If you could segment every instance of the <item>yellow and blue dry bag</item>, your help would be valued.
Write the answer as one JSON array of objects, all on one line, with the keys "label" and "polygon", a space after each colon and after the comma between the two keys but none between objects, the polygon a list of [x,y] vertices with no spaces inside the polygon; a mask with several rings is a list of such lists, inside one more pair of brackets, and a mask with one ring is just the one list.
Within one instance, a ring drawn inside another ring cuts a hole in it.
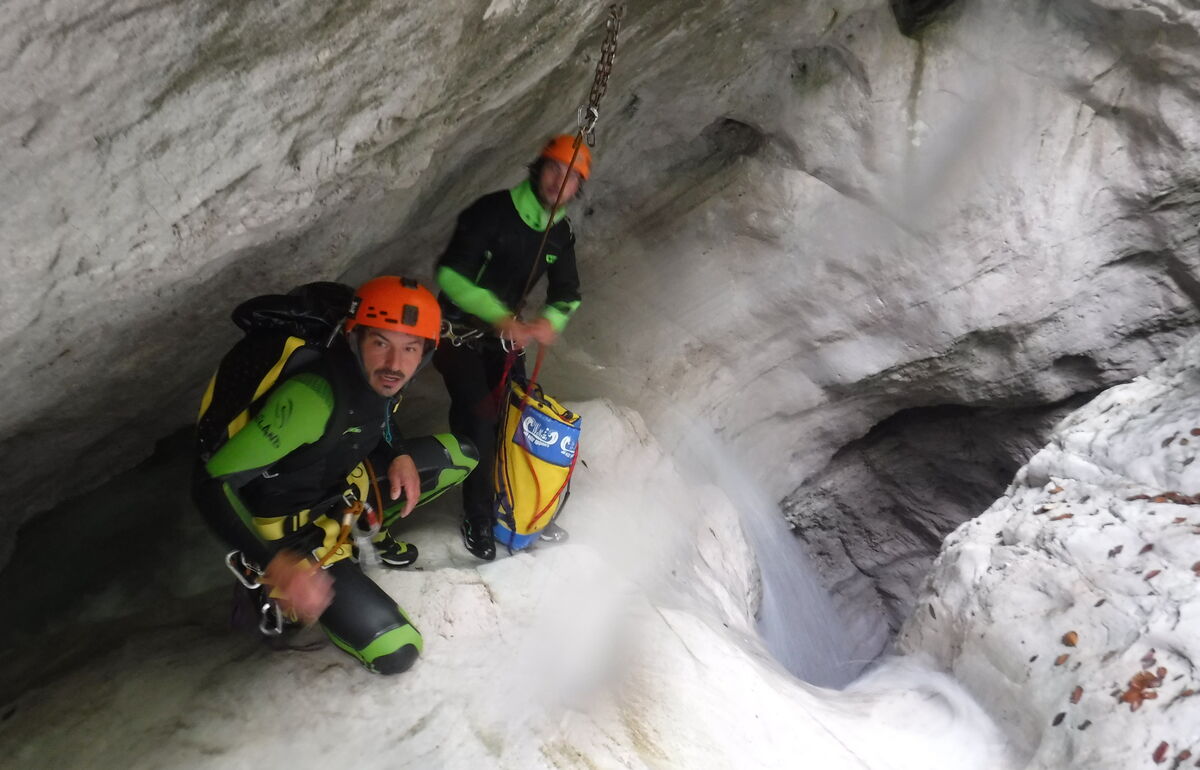
[{"label": "yellow and blue dry bag", "polygon": [[536,540],[540,532],[557,516],[569,495],[569,485],[578,455],[581,416],[568,410],[536,386],[529,392],[524,381],[514,379],[509,382],[503,418],[499,426],[497,456],[494,473],[496,496],[496,522],[494,532],[497,542],[515,550],[523,549]]}]

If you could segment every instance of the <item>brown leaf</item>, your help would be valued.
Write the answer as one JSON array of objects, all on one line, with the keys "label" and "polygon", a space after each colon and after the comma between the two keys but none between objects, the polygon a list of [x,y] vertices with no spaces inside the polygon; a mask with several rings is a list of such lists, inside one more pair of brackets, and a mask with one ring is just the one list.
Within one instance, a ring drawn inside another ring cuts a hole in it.
[{"label": "brown leaf", "polygon": [[1091,720],[1086,720],[1078,726],[1079,731],[1085,730],[1092,725]]},{"label": "brown leaf", "polygon": [[1148,669],[1156,664],[1155,649],[1151,648],[1143,657],[1140,662],[1143,668]]},{"label": "brown leaf", "polygon": [[1200,436],[1200,427],[1196,428],[1194,428],[1190,431],[1190,435],[1195,436]]},{"label": "brown leaf", "polygon": [[1190,750],[1184,750],[1176,757],[1176,761],[1180,762],[1185,761],[1192,756]]},{"label": "brown leaf", "polygon": [[1058,521],[1073,518],[1075,514],[1069,513],[1065,513],[1050,518],[1050,521]]},{"label": "brown leaf", "polygon": [[1075,631],[1070,631],[1063,635],[1061,641],[1065,646],[1074,647],[1078,644],[1079,634]]},{"label": "brown leaf", "polygon": [[1139,555],[1144,554],[1154,549],[1154,545],[1149,543],[1140,548]]},{"label": "brown leaf", "polygon": [[1108,558],[1112,558],[1115,556],[1120,554],[1123,550],[1123,545],[1118,545],[1108,551]]},{"label": "brown leaf", "polygon": [[1073,691],[1070,697],[1070,702],[1073,704],[1077,704],[1079,703],[1083,693],[1083,689],[1082,686],[1076,686]]},{"label": "brown leaf", "polygon": [[1169,747],[1167,742],[1163,741],[1159,745],[1152,756],[1155,763],[1162,763],[1165,759]]},{"label": "brown leaf", "polygon": [[1060,712],[1053,718],[1052,722],[1052,726],[1058,726],[1062,722],[1065,717],[1065,712]]},{"label": "brown leaf", "polygon": [[1067,662],[1070,656],[1069,654],[1060,654],[1055,660],[1054,666],[1060,666]]},{"label": "brown leaf", "polygon": [[1094,606],[1098,608],[1104,604],[1105,604],[1106,600],[1105,598],[1102,598],[1096,602]]},{"label": "brown leaf", "polygon": [[1197,692],[1191,688],[1187,688],[1180,692],[1179,697],[1189,697],[1195,694]]},{"label": "brown leaf", "polygon": [[1156,570],[1152,570],[1146,574],[1144,579],[1148,581],[1159,575],[1162,571],[1157,569]]},{"label": "brown leaf", "polygon": [[1187,521],[1187,517],[1176,517],[1173,521],[1174,524],[1179,524],[1183,523]]},{"label": "brown leaf", "polygon": [[1050,490],[1049,489],[1049,494],[1057,494],[1063,492],[1063,488],[1060,486],[1056,486]]},{"label": "brown leaf", "polygon": [[1198,561],[1192,566],[1192,570],[1199,575],[1200,575],[1200,561]]}]

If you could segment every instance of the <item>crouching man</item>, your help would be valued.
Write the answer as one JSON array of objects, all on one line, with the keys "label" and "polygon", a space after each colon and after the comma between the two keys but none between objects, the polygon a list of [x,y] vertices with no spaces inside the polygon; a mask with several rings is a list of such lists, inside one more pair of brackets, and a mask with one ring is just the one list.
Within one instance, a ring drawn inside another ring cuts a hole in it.
[{"label": "crouching man", "polygon": [[[400,392],[430,358],[440,338],[441,313],[433,294],[415,283],[394,275],[371,280],[354,292],[337,284],[311,284],[285,296],[262,297],[240,306],[233,317],[248,334],[224,359],[202,402],[199,429],[200,456],[193,483],[194,499],[213,531],[233,549],[226,560],[246,587],[258,592],[263,633],[278,633],[286,622],[319,623],[332,641],[372,671],[388,675],[409,669],[422,649],[422,637],[399,606],[361,570],[360,560],[377,560],[387,567],[402,568],[416,561],[416,547],[391,537],[389,527],[416,507],[463,480],[478,462],[474,446],[449,434],[402,440],[391,422]],[[325,302],[331,287],[346,291],[345,303]],[[309,321],[325,322],[332,333],[315,334]]]}]

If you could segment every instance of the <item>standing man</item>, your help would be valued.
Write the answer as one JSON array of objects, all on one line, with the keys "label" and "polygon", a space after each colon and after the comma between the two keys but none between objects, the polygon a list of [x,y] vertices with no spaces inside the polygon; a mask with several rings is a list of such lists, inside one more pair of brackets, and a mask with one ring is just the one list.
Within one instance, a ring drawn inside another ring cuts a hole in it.
[{"label": "standing man", "polygon": [[[412,281],[385,275],[362,286],[338,309],[339,320],[350,306],[343,333],[331,336],[327,347],[302,346],[310,354],[285,353],[272,370],[273,384],[264,379],[251,406],[229,423],[230,406],[244,408],[232,394],[245,387],[252,362],[223,363],[202,400],[201,430],[214,423],[228,434],[211,444],[201,437],[201,454],[193,482],[193,497],[209,525],[234,551],[229,558],[253,591],[259,582],[270,595],[261,599],[263,633],[280,632],[285,616],[307,623],[318,620],[332,641],[372,671],[384,674],[401,673],[414,663],[423,639],[395,602],[363,572],[354,556],[371,557],[361,550],[370,549],[386,567],[404,567],[416,560],[416,548],[389,535],[388,526],[462,479],[475,465],[474,448],[448,434],[403,440],[393,431],[392,416],[400,392],[432,353],[440,339],[441,312],[431,292]],[[304,286],[288,297],[263,297],[240,306],[238,314],[267,314],[273,300],[308,301]],[[374,525],[353,544],[348,538],[366,519]]]},{"label": "standing man", "polygon": [[[483,560],[495,557],[493,469],[495,459],[498,407],[505,373],[524,378],[524,361],[515,353],[534,341],[545,346],[554,344],[581,302],[573,236],[564,206],[578,196],[590,174],[591,154],[583,143],[571,166],[575,137],[561,134],[551,139],[528,168],[529,177],[513,188],[484,195],[460,214],[453,237],[438,262],[437,276],[444,319],[450,324],[450,343],[439,347],[433,363],[444,378],[451,398],[450,430],[476,443],[481,467],[464,482],[464,515],[462,533],[466,549]],[[546,303],[537,320],[527,323],[520,319],[527,292],[545,273],[548,277]],[[543,533],[543,539],[564,539],[566,534],[552,523]],[[544,256],[536,259],[544,236],[546,241]],[[559,207],[551,217],[551,210],[557,198]]]}]

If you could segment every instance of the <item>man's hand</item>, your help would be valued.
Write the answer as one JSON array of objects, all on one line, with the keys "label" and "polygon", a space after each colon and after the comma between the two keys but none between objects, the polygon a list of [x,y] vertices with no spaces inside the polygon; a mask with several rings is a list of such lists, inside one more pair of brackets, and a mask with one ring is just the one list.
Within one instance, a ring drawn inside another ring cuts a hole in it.
[{"label": "man's hand", "polygon": [[543,317],[528,326],[531,337],[543,346],[550,346],[554,344],[558,338],[558,334],[549,320]]},{"label": "man's hand", "polygon": [[532,340],[531,329],[530,325],[524,323],[515,317],[511,316],[496,323],[495,328],[501,337],[509,340],[518,348],[523,348],[528,346]]},{"label": "man's hand", "polygon": [[391,487],[390,500],[397,500],[402,491],[406,498],[405,507],[399,516],[407,517],[415,507],[420,497],[420,479],[415,463],[410,455],[400,455],[393,459],[389,467],[387,476]]},{"label": "man's hand", "polygon": [[282,610],[295,614],[305,625],[313,624],[329,606],[334,596],[332,577],[307,559],[287,550],[278,553],[267,566],[262,580],[273,588]]}]

